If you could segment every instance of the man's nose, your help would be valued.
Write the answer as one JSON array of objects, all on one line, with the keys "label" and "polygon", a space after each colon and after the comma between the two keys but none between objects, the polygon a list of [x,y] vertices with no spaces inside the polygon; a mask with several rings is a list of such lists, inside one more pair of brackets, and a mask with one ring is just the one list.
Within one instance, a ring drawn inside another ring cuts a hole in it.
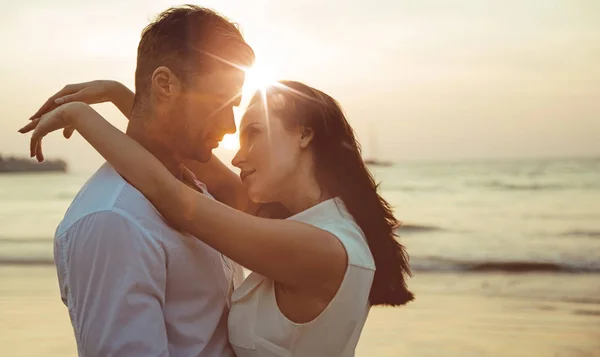
[{"label": "man's nose", "polygon": [[224,131],[228,134],[233,134],[236,132],[235,115],[234,117],[233,109],[227,111],[227,114],[223,117],[223,121]]}]

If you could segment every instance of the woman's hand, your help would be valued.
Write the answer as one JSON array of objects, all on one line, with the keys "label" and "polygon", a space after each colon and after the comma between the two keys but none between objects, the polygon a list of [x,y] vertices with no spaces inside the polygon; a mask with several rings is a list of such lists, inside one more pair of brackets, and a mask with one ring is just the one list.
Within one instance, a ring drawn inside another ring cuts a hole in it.
[{"label": "woman's hand", "polygon": [[[93,81],[73,84],[69,84],[52,96],[30,117],[30,120],[34,120],[64,104],[72,102],[82,102],[90,105],[107,102],[112,102],[128,119],[131,114],[134,100],[134,93],[122,84],[116,81],[108,80],[97,80]],[[70,138],[73,132],[73,128],[65,128],[63,134],[66,139]]]},{"label": "woman's hand", "polygon": [[32,119],[30,122],[18,131],[23,134],[33,131],[30,141],[30,158],[35,156],[39,163],[44,160],[42,149],[42,139],[48,134],[54,131],[62,129],[66,132],[69,131],[71,134],[75,129],[67,120],[66,112],[70,107],[80,105],[87,105],[79,102],[75,102],[59,106],[44,114],[41,117]]}]

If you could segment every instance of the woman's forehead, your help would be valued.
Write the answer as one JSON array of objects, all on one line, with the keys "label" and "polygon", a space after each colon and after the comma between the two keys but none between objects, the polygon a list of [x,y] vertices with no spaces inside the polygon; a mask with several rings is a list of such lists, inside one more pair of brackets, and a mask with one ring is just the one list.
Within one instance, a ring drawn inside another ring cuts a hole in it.
[{"label": "woman's forehead", "polygon": [[258,121],[263,121],[264,119],[264,112],[262,104],[257,102],[252,104],[247,107],[242,117],[241,123],[248,123]]},{"label": "woman's forehead", "polygon": [[261,103],[254,103],[247,107],[242,117],[240,124],[240,132],[243,132],[245,128],[253,124],[265,124],[265,114]]},{"label": "woman's forehead", "polygon": [[240,124],[240,133],[244,131],[244,129],[252,125],[260,125],[272,127],[273,125],[278,126],[281,120],[280,114],[272,110],[273,108],[270,102],[268,105],[270,109],[267,114],[264,109],[264,104],[260,102],[256,102],[248,106],[242,117]]}]

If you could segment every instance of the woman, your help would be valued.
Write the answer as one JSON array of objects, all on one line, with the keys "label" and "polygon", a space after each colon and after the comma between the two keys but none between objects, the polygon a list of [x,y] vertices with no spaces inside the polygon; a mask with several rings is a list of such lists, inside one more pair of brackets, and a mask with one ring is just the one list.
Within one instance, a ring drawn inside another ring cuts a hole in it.
[{"label": "woman", "polygon": [[[41,139],[53,130],[66,129],[66,135],[76,129],[118,171],[147,197],[173,225],[190,233],[253,272],[233,294],[229,322],[230,341],[239,356],[352,356],[371,305],[403,305],[414,298],[405,285],[405,274],[409,274],[408,258],[403,247],[396,241],[394,231],[398,224],[387,202],[377,194],[377,187],[363,163],[357,141],[338,103],[327,94],[297,82],[283,81],[257,93],[253,97],[240,125],[240,148],[232,164],[241,169],[240,178],[248,192],[228,201],[231,206],[250,207],[239,203],[249,198],[260,205],[257,210],[247,210],[269,217],[288,217],[284,220],[256,217],[211,200],[180,182],[154,157],[136,142],[111,125],[84,102],[69,102],[36,119],[20,131],[26,132],[35,128],[31,141],[31,156],[41,155]],[[240,184],[238,180],[229,182],[229,188]],[[119,103],[128,103],[128,99],[121,97]]]}]

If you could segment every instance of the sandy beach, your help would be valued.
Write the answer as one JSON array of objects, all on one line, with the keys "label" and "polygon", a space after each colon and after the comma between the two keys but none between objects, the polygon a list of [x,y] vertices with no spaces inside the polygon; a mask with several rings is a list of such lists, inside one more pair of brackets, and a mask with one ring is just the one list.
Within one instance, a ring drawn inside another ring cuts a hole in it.
[{"label": "sandy beach", "polygon": [[[496,356],[600,356],[600,274],[540,274],[420,273],[409,282],[417,296],[417,300],[404,308],[376,308],[372,310],[357,350],[357,357],[434,356],[471,356],[475,357]],[[67,312],[59,298],[54,268],[49,267],[0,267],[0,356],[76,356],[76,350]]]}]

